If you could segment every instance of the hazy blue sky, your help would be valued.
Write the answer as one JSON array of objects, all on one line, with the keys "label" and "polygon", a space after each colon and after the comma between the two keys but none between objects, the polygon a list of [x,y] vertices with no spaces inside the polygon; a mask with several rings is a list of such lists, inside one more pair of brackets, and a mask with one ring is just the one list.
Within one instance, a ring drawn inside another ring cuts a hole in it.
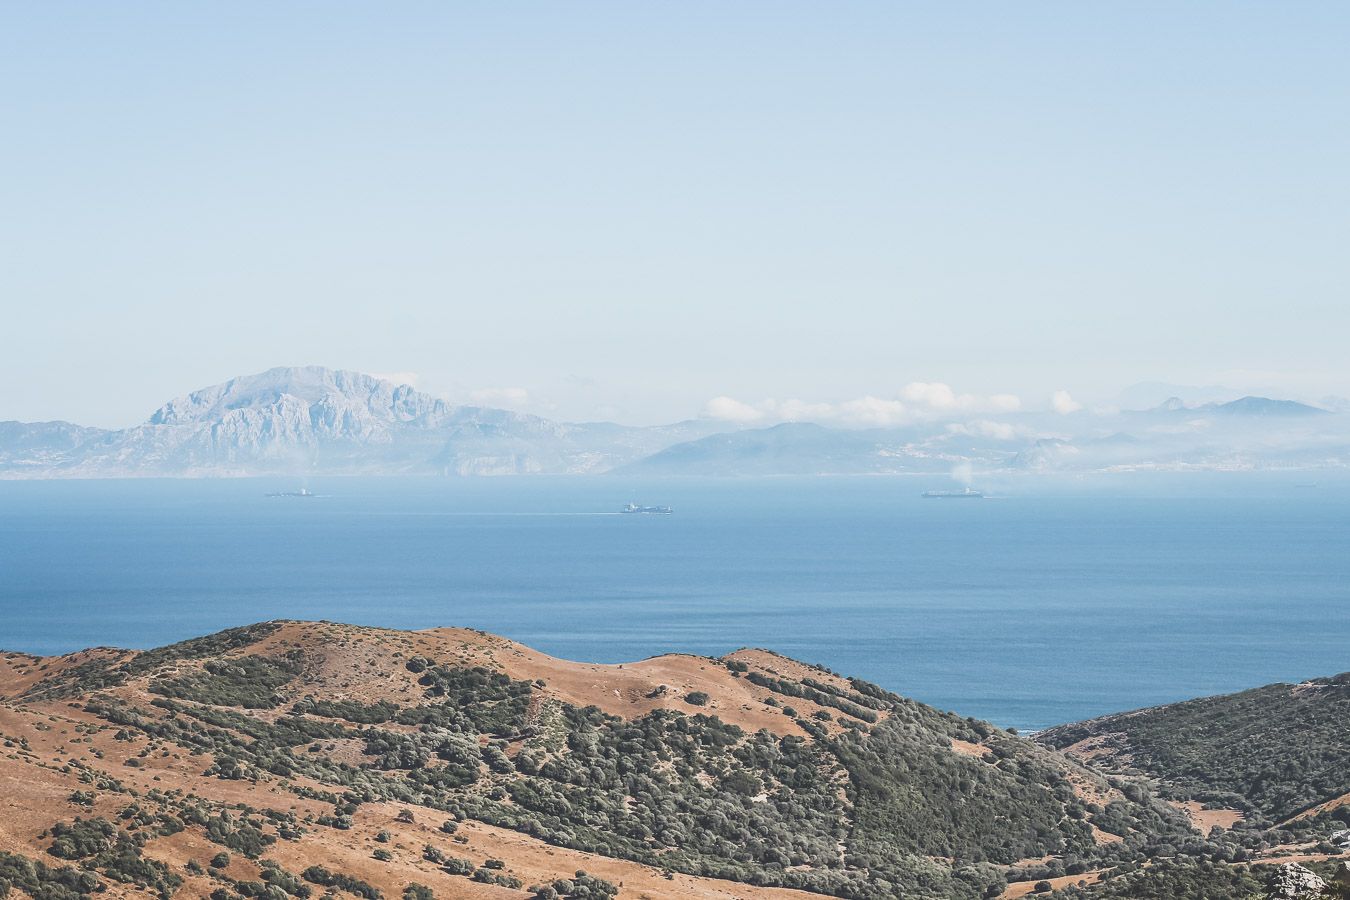
[{"label": "hazy blue sky", "polygon": [[141,420],[172,394],[284,363],[415,373],[421,386],[457,399],[511,397],[544,414],[643,422],[693,416],[717,395],[747,403],[892,398],[910,381],[945,381],[961,392],[1018,394],[1026,407],[1045,406],[1054,390],[1100,399],[1137,380],[1220,383],[1302,397],[1349,392],[1350,7],[1341,3],[539,3],[6,3],[0,11],[0,304],[0,417],[122,425]]}]

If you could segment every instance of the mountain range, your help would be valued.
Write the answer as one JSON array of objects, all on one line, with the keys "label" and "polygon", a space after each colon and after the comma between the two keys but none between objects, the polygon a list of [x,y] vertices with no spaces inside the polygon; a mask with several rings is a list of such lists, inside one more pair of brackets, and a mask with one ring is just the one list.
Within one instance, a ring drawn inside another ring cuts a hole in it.
[{"label": "mountain range", "polygon": [[[568,662],[483,632],[449,628],[410,632],[318,622],[272,621],[145,651],[96,648],[56,658],[0,652],[0,898],[13,889],[38,900],[114,897],[308,898],[320,894],[369,898],[785,898],[818,896],[973,900],[1061,890],[1071,897],[1256,899],[1268,877],[1328,877],[1345,851],[1350,734],[1344,707],[1346,676],[1144,711],[1163,728],[1137,729],[1133,713],[1026,737],[925,705],[864,682],[767,651],[746,649],[718,658],[673,654],[615,666]],[[1176,724],[1202,722],[1241,708],[1241,751],[1212,733],[1198,739]],[[1291,734],[1288,724],[1302,720],[1318,723]]]},{"label": "mountain range", "polygon": [[500,409],[453,405],[404,385],[358,373],[315,367],[279,368],[205,388],[165,403],[142,424],[119,430],[86,429],[66,423],[0,423],[0,473],[44,477],[223,476],[274,474],[428,474],[449,475],[582,474],[606,471],[671,444],[707,433],[709,424],[694,422],[654,428],[630,428],[606,423],[568,424]]},{"label": "mountain range", "polygon": [[170,400],[140,424],[124,429],[89,428],[65,422],[0,422],[0,478],[183,477],[273,475],[492,475],[621,473],[663,475],[944,474],[967,466],[981,471],[1026,472],[1286,468],[1339,468],[1350,465],[1350,416],[1287,400],[1252,397],[1190,405],[1174,398],[1146,411],[1015,412],[975,417],[936,413],[899,426],[856,429],[809,422],[784,422],[754,429],[706,418],[653,427],[632,427],[609,423],[566,423],[508,410],[452,404],[408,386],[359,373],[315,367],[290,367],[241,377]]}]

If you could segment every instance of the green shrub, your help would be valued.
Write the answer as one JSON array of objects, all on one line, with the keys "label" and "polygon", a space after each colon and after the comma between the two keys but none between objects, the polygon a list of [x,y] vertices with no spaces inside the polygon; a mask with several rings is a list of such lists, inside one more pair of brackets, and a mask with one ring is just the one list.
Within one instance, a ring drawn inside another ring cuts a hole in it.
[{"label": "green shrub", "polygon": [[330,871],[324,867],[315,865],[305,869],[301,874],[306,881],[325,887],[335,888],[371,900],[380,900],[382,893],[366,882],[344,874]]},{"label": "green shrub", "polygon": [[151,692],[172,698],[189,700],[210,705],[241,707],[251,709],[275,708],[282,700],[277,694],[278,689],[293,680],[302,670],[301,659],[297,653],[282,659],[258,656],[247,656],[206,662],[202,670],[170,680],[163,679],[152,681],[149,688]]},{"label": "green shrub", "polygon": [[91,873],[66,866],[52,868],[39,861],[5,851],[0,851],[0,899],[15,888],[39,900],[85,900],[95,893],[104,889],[104,885]]}]

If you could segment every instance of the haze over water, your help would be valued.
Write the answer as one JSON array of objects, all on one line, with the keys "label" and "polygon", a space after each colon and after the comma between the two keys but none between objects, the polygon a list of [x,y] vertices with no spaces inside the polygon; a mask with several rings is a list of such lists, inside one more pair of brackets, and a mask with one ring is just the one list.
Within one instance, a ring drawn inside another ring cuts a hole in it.
[{"label": "haze over water", "polygon": [[[922,500],[921,490],[945,485],[905,478],[634,481],[620,477],[453,480],[331,479],[309,483],[317,499],[269,498],[266,493],[300,486],[272,480],[0,483],[0,647],[51,655],[95,645],[146,647],[269,618],[319,618],[402,628],[468,626],[499,633],[560,657],[617,663],[669,651],[720,655],[743,645],[760,646],[818,663],[944,708],[1026,729],[1172,700],[1350,670],[1350,553],[1350,484],[1295,475],[1236,475],[1100,479],[1071,485],[1038,478],[995,484],[989,501]],[[675,506],[673,516],[615,515],[629,501]]]}]

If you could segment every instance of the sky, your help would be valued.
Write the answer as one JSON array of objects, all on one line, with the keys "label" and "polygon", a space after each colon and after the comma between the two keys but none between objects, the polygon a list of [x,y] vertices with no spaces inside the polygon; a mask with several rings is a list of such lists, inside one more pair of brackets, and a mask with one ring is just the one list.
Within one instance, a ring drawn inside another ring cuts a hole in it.
[{"label": "sky", "polygon": [[1140,380],[1226,387],[1302,399],[1349,393],[1350,6],[1332,3],[536,3],[325,3],[4,3],[0,17],[0,418],[130,426],[172,396],[271,366],[316,364],[395,376],[453,400],[503,405],[566,419],[653,423],[729,412],[896,402],[934,383],[995,406],[1012,396],[1026,409],[1106,401]]}]

